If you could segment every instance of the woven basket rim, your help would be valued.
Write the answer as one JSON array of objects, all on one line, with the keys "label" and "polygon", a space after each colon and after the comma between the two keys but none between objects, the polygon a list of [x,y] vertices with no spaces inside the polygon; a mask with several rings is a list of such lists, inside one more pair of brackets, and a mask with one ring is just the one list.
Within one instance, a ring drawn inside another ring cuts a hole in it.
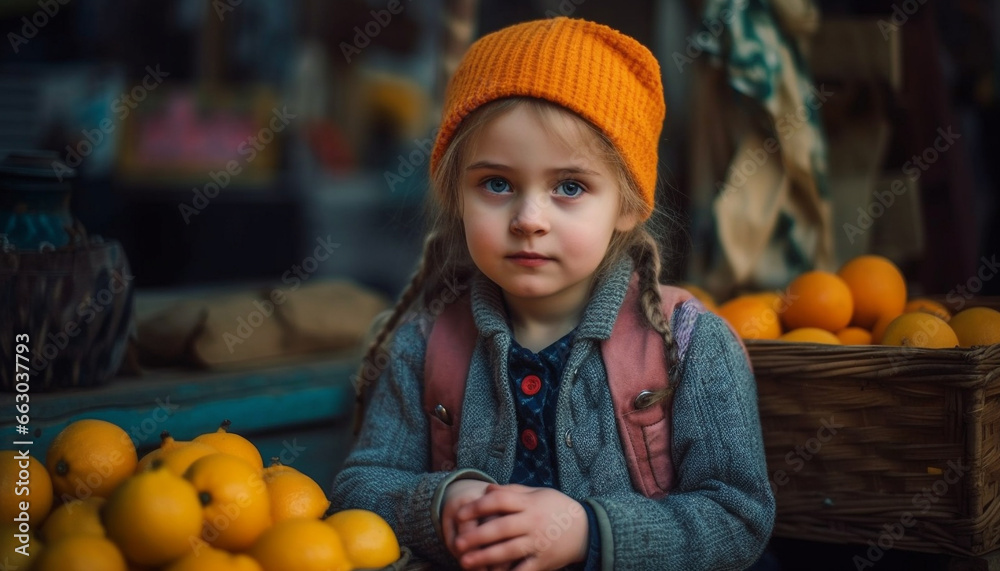
[{"label": "woven basket rim", "polygon": [[981,387],[1000,382],[1000,343],[969,348],[933,349],[870,345],[843,346],[812,343],[794,343],[772,340],[747,340],[745,344],[752,363],[754,374],[778,378],[793,378],[842,377],[847,380],[860,379],[884,382],[909,382],[915,380],[928,380],[970,387]]}]

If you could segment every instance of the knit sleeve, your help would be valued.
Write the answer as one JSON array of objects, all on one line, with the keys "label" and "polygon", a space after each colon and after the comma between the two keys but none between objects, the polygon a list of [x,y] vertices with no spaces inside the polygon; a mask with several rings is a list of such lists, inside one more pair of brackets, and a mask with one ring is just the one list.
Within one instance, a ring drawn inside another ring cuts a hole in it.
[{"label": "knit sleeve", "polygon": [[421,407],[421,395],[426,339],[416,320],[400,326],[388,351],[389,364],[376,383],[359,437],[333,482],[331,502],[335,509],[361,508],[376,512],[390,524],[402,545],[410,547],[419,558],[436,563],[436,567],[457,568],[457,562],[439,540],[432,516],[431,506],[440,484],[450,475],[446,472],[430,472],[428,433],[428,420]]},{"label": "knit sleeve", "polygon": [[586,499],[594,508],[600,530],[602,569],[629,570],[741,570],[754,563],[764,549],[773,529],[775,505],[768,479],[754,378],[742,347],[722,319],[707,312],[697,318],[687,350],[680,367],[672,419],[672,459],[676,472],[675,486],[667,497],[655,501],[636,493]]}]

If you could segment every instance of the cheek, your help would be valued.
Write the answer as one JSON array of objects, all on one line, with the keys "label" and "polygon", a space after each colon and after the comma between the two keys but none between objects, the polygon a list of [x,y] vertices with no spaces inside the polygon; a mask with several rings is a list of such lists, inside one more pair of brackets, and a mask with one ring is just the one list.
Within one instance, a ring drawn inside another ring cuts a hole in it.
[{"label": "cheek", "polygon": [[589,259],[595,257],[601,258],[606,251],[613,231],[613,226],[602,221],[588,224],[574,224],[573,230],[564,234],[561,242],[563,251],[572,256]]},{"label": "cheek", "polygon": [[497,222],[489,217],[477,216],[473,213],[467,213],[463,220],[465,227],[466,238],[470,250],[474,256],[479,252],[497,249],[502,244],[504,236],[504,230]]}]

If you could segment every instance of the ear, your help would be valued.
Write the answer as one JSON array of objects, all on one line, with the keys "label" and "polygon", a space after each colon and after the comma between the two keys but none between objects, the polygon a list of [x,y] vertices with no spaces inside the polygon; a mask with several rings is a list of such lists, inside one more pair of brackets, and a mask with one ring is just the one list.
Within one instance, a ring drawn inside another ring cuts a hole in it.
[{"label": "ear", "polygon": [[635,228],[639,221],[639,213],[624,213],[620,214],[615,225],[616,230],[623,233],[630,231]]}]

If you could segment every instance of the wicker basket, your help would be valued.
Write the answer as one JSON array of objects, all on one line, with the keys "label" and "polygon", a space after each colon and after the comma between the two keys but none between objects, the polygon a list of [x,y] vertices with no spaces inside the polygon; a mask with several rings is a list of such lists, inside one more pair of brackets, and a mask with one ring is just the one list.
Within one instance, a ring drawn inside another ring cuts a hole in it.
[{"label": "wicker basket", "polygon": [[90,239],[86,242],[47,252],[0,251],[0,314],[0,392],[15,391],[15,341],[21,334],[29,337],[30,391],[49,391],[61,388],[94,386],[103,383],[117,372],[122,363],[133,326],[133,287],[131,272],[122,246],[119,242]]},{"label": "wicker basket", "polygon": [[869,544],[928,552],[977,555],[1000,547],[1000,344],[970,349],[918,349],[876,346],[835,346],[750,340],[746,345],[758,381],[759,402],[769,473],[777,502],[776,536],[827,542]]}]

